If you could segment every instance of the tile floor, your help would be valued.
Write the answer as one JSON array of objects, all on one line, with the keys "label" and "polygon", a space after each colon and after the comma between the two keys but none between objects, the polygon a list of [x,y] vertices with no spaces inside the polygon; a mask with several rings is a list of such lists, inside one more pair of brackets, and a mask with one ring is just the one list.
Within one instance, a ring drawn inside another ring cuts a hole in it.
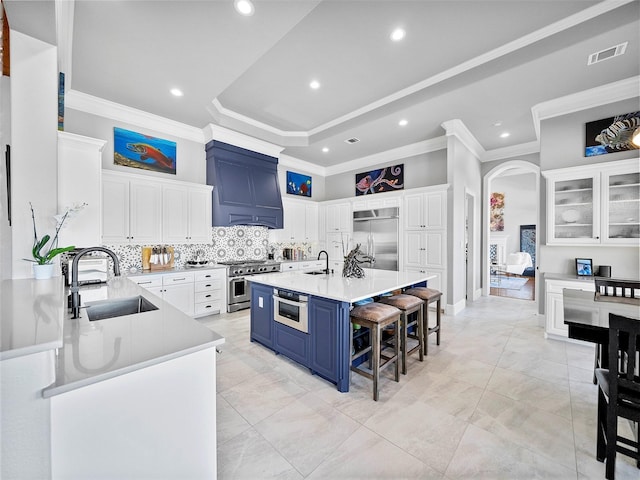
[{"label": "tile floor", "polygon": [[[443,338],[439,347],[431,335],[429,355],[422,364],[415,355],[410,357],[408,374],[397,383],[392,380],[393,368],[385,371],[379,402],[371,400],[371,381],[354,374],[349,393],[339,393],[335,386],[313,375],[293,362],[249,341],[249,311],[203,318],[201,322],[227,338],[218,359],[218,428],[218,479],[460,479],[518,479],[541,478],[568,479],[604,479],[604,465],[595,460],[597,387],[592,384],[593,347],[544,339],[543,330],[533,302],[497,297],[483,297],[455,317],[443,316]],[[640,479],[640,472],[629,458],[619,454],[616,464],[616,480]]]}]

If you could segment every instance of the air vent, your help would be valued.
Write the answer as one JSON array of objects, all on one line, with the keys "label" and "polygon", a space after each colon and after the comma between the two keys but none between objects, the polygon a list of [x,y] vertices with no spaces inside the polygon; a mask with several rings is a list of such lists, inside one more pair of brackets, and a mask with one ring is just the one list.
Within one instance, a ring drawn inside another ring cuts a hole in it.
[{"label": "air vent", "polygon": [[617,56],[623,55],[625,53],[628,43],[629,42],[625,42],[625,43],[614,46],[589,55],[588,60],[588,66]]},{"label": "air vent", "polygon": [[361,140],[355,137],[353,137],[346,140],[345,139],[345,143],[350,144],[354,144],[360,141]]}]

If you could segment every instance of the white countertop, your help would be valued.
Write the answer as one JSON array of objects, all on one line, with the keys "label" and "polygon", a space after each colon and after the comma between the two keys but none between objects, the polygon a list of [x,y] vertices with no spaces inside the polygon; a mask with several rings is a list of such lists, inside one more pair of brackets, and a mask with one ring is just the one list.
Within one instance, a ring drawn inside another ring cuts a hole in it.
[{"label": "white countertop", "polygon": [[85,310],[81,309],[81,318],[73,319],[66,306],[67,291],[60,276],[49,280],[7,280],[2,282],[1,360],[8,359],[58,348],[55,382],[43,391],[43,396],[48,397],[121,375],[204,349],[223,344],[224,338],[151,293],[140,287],[126,277],[114,277],[106,285],[81,288],[82,305],[101,299],[125,298],[141,295],[157,306],[159,310],[89,322]]},{"label": "white countertop", "polygon": [[0,292],[0,360],[5,360],[47,351],[62,347],[62,335],[65,295],[62,277],[56,277],[48,280],[20,279],[2,281]]},{"label": "white countertop", "polygon": [[415,272],[403,272],[369,269],[365,269],[365,278],[344,278],[339,274],[310,275],[300,272],[287,272],[257,275],[246,278],[251,282],[289,290],[329,299],[350,303],[381,294],[413,284],[434,279],[437,275]]}]

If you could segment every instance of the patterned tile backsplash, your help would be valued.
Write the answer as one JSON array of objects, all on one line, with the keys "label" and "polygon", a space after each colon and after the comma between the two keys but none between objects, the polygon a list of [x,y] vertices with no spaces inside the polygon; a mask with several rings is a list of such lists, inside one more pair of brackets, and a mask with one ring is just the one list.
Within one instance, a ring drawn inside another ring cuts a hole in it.
[{"label": "patterned tile backsplash", "polygon": [[[269,231],[266,227],[252,226],[236,226],[234,227],[213,227],[212,232],[212,244],[184,244],[166,245],[174,247],[174,267],[179,268],[184,266],[185,262],[195,257],[198,251],[202,250],[204,259],[218,263],[226,261],[265,260],[268,253],[274,253],[275,260],[282,260],[282,248],[287,247],[299,248],[308,255],[312,253],[310,244],[269,244]],[[114,251],[119,258],[122,270],[126,272],[134,268],[138,270],[142,269],[142,245],[118,245],[103,245]]]}]

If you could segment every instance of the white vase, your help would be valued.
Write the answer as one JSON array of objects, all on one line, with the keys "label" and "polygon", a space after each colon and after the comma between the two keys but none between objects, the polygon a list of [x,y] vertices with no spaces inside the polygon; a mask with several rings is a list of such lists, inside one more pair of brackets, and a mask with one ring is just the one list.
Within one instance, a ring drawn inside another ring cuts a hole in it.
[{"label": "white vase", "polygon": [[34,275],[35,279],[49,279],[53,276],[54,268],[55,264],[34,264],[33,267]]}]

